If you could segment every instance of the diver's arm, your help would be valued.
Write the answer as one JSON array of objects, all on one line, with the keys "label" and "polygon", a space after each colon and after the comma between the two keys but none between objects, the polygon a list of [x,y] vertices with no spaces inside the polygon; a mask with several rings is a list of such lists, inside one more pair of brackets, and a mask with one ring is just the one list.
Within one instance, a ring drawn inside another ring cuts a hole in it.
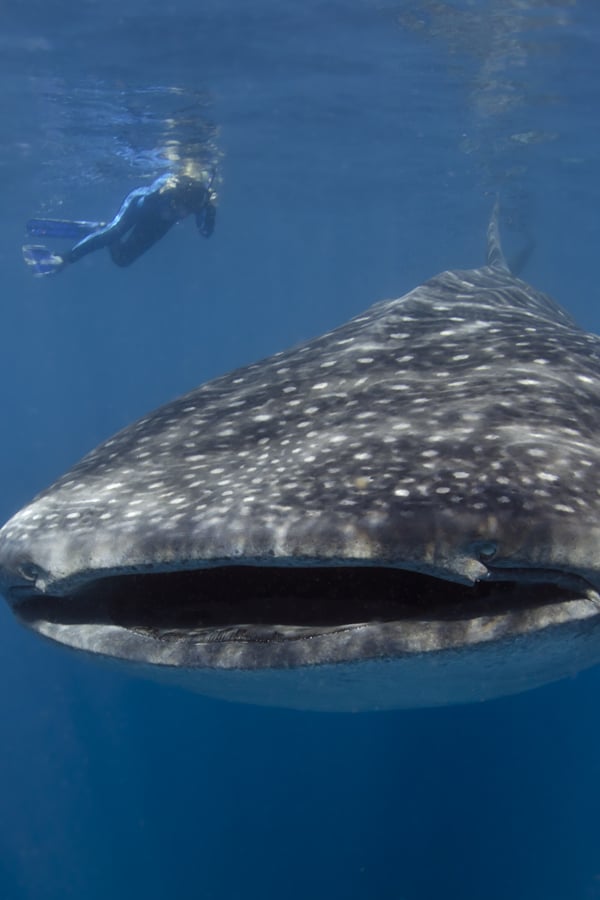
[{"label": "diver's arm", "polygon": [[195,214],[196,224],[201,235],[206,238],[210,237],[214,230],[216,215],[216,208],[211,202],[207,202],[200,211]]}]

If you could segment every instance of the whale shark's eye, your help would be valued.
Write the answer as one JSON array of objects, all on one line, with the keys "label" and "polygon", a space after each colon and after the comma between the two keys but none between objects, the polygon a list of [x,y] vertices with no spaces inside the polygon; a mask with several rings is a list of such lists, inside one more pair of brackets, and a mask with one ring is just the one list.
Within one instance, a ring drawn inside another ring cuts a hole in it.
[{"label": "whale shark's eye", "polygon": [[480,561],[485,563],[491,561],[496,556],[498,548],[496,543],[490,541],[486,541],[477,545],[477,551]]},{"label": "whale shark's eye", "polygon": [[41,568],[30,562],[24,562],[19,565],[17,570],[20,576],[24,578],[25,580],[33,582],[37,580],[41,573]]}]

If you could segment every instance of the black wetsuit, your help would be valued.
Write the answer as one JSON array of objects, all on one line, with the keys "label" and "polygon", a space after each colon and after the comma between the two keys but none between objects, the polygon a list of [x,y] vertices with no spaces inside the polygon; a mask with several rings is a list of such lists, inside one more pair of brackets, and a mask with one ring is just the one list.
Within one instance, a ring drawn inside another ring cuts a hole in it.
[{"label": "black wetsuit", "polygon": [[209,237],[214,229],[216,210],[211,200],[211,191],[204,182],[185,175],[168,174],[160,177],[147,187],[137,188],[126,197],[119,211],[112,221],[107,224],[101,223],[62,256],[64,263],[72,263],[101,248],[108,247],[113,262],[119,266],[128,266],[167,233],[172,226],[191,214],[195,214],[198,229],[204,237]]}]

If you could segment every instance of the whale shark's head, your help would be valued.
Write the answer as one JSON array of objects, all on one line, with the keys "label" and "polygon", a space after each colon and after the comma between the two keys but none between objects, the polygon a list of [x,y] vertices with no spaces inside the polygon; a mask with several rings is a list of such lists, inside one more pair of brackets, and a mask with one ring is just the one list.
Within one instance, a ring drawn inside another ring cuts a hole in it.
[{"label": "whale shark's head", "polygon": [[443,273],[398,300],[381,303],[330,334],[208,383],[140,420],[100,446],[0,529],[0,583],[18,618],[41,633],[71,647],[136,663],[161,677],[188,683],[209,694],[282,705],[349,709],[438,704],[484,698],[525,689],[596,663],[600,658],[600,339],[581,331],[555,303],[509,273],[493,245],[486,268]]}]

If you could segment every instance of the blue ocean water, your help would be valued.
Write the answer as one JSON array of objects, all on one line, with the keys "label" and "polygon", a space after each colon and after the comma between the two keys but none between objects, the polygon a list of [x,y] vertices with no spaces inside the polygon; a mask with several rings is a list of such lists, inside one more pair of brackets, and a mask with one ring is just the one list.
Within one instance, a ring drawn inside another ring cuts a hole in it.
[{"label": "blue ocean water", "polygon": [[[399,295],[444,268],[481,264],[488,211],[498,193],[509,256],[533,239],[535,248],[523,276],[561,301],[585,328],[600,331],[598,299],[600,8],[590,0],[427,0],[411,3],[374,0],[211,0],[63,2],[5,0],[0,38],[3,109],[0,130],[2,304],[0,518],[4,520],[96,443],[148,410],[206,379],[329,329],[379,299]],[[393,900],[597,900],[600,896],[600,738],[597,670],[525,695],[474,706],[360,715],[323,715],[227,704],[129,677],[89,662],[24,632],[1,605],[0,774],[0,897],[6,900],[193,897],[208,900],[329,898]],[[176,153],[217,168],[218,220],[214,236],[206,242],[184,221],[129,270],[116,269],[105,252],[92,255],[55,278],[34,280],[21,260],[25,221],[33,215],[107,219],[128,191],[165,170]]]}]

